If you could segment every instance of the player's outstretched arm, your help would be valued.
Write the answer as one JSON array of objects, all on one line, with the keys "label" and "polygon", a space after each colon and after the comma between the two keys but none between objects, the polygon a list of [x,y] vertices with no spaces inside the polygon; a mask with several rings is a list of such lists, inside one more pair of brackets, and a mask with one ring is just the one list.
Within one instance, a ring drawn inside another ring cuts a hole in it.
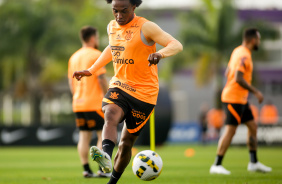
[{"label": "player's outstretched arm", "polygon": [[235,73],[235,79],[238,84],[242,87],[253,93],[256,97],[258,99],[259,103],[262,103],[264,99],[263,94],[257,89],[253,86],[247,83],[247,82],[244,78],[244,76],[243,78],[244,73],[238,70]]},{"label": "player's outstretched arm", "polygon": [[142,31],[148,42],[154,41],[164,47],[164,48],[155,53],[151,54],[148,58],[149,63],[150,62],[149,66],[153,64],[158,64],[159,60],[163,58],[168,57],[175,55],[183,50],[183,46],[182,45],[179,41],[174,38],[169,34],[161,29],[158,25],[152,22],[146,22],[142,27]]},{"label": "player's outstretched arm", "polygon": [[86,76],[90,76],[92,75],[101,68],[109,63],[112,59],[111,51],[110,46],[107,46],[104,50],[100,56],[97,60],[89,69],[80,71],[75,71],[73,74],[73,79],[74,77],[79,81],[82,77]]}]

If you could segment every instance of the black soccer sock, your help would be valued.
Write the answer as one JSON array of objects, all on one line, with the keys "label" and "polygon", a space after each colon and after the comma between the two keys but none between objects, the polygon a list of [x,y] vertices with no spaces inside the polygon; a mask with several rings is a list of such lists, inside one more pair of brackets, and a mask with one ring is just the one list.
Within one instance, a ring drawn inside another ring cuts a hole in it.
[{"label": "black soccer sock", "polygon": [[250,158],[250,162],[253,163],[257,163],[258,159],[257,161],[257,154],[256,150],[250,150],[249,152]]},{"label": "black soccer sock", "polygon": [[91,169],[90,168],[89,164],[88,163],[83,165],[84,171],[86,171],[92,174],[93,173]]},{"label": "black soccer sock", "polygon": [[222,161],[224,156],[223,155],[221,156],[222,155],[217,155],[215,162],[215,165],[219,166],[217,165],[222,165]]},{"label": "black soccer sock", "polygon": [[104,139],[102,142],[102,147],[104,152],[106,152],[112,159],[112,153],[115,146],[115,143],[112,141],[108,139]]},{"label": "black soccer sock", "polygon": [[123,173],[116,172],[114,168],[113,169],[112,174],[110,179],[108,183],[109,184],[116,184],[120,178],[122,174]]}]

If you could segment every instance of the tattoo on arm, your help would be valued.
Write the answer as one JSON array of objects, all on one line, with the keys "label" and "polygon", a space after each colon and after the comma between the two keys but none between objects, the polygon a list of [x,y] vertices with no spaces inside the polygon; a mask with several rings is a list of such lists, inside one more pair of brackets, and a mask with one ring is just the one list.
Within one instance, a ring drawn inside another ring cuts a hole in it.
[{"label": "tattoo on arm", "polygon": [[256,93],[257,91],[257,89],[251,85],[249,85],[245,79],[244,80],[244,76],[243,78],[244,73],[240,71],[236,71],[235,75],[236,81],[240,86],[244,88],[253,93]]}]

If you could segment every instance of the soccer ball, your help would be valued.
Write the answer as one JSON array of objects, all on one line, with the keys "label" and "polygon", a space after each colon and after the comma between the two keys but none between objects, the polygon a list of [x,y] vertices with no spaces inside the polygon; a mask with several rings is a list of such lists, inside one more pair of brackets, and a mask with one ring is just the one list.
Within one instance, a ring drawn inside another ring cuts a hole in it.
[{"label": "soccer ball", "polygon": [[155,152],[150,150],[146,150],[138,153],[135,157],[132,164],[132,168],[134,175],[135,175],[140,179],[146,181],[154,180],[156,178],[160,175],[162,171],[163,163],[161,157]]}]

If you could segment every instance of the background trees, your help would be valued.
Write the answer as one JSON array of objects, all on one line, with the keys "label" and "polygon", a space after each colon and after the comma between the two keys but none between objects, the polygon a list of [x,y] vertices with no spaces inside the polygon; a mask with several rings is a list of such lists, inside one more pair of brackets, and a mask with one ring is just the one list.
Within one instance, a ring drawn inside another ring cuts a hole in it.
[{"label": "background trees", "polygon": [[[26,98],[30,100],[32,115],[32,123],[40,123],[40,100],[52,90],[53,85],[63,79],[66,75],[66,71],[69,57],[80,47],[80,42],[78,36],[79,31],[82,26],[87,25],[92,22],[94,26],[100,30],[105,29],[110,16],[106,11],[103,19],[106,21],[101,21],[102,10],[98,8],[93,2],[88,0],[80,1],[55,1],[49,0],[39,1],[21,0],[23,1],[11,0],[2,2],[0,9],[0,33],[1,37],[0,54],[0,82],[0,88],[10,94],[12,93],[14,97],[21,98]],[[101,31],[102,39],[105,34],[105,30]]]},{"label": "background trees", "polygon": [[[242,33],[245,28],[252,27],[258,28],[261,33],[263,40],[268,39],[274,39],[278,37],[279,33],[273,26],[269,25],[265,22],[256,21],[248,22],[241,22],[238,20],[237,11],[233,6],[231,0],[222,0],[216,1],[202,0],[204,6],[198,9],[193,10],[186,14],[182,15],[182,26],[181,39],[184,46],[184,51],[176,58],[180,63],[178,61],[178,66],[184,65],[190,60],[198,62],[194,70],[197,83],[200,86],[205,85],[215,78],[216,80],[215,103],[215,107],[220,108],[221,105],[220,98],[221,91],[223,87],[223,68],[225,68],[233,49],[242,43]],[[259,53],[254,53],[254,58],[263,57],[264,53],[263,47],[260,47]]]}]

